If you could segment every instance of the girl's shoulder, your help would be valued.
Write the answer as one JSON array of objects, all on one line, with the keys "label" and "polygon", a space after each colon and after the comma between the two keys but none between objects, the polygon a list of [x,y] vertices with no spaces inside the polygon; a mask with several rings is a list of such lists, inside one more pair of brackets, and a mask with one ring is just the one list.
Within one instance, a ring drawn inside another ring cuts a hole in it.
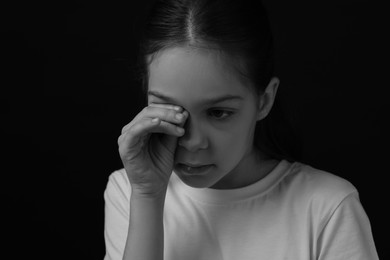
[{"label": "girl's shoulder", "polygon": [[289,171],[282,180],[282,182],[289,192],[293,192],[295,196],[301,196],[306,198],[313,202],[322,202],[320,201],[332,202],[336,205],[352,194],[358,195],[357,189],[355,187],[351,182],[333,173],[319,169],[307,164],[299,162],[292,163]]}]

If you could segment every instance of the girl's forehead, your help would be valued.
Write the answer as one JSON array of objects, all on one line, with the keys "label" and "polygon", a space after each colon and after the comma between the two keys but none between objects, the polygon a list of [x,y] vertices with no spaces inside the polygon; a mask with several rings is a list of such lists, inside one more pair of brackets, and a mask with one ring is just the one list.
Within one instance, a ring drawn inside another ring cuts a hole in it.
[{"label": "girl's forehead", "polygon": [[239,95],[244,96],[248,94],[248,88],[241,82],[239,77],[232,67],[228,60],[218,51],[212,50],[178,47],[165,50],[154,57],[149,67],[149,84],[148,89],[151,91],[156,91],[165,95],[177,98],[184,98],[203,99],[211,96],[232,95]]}]

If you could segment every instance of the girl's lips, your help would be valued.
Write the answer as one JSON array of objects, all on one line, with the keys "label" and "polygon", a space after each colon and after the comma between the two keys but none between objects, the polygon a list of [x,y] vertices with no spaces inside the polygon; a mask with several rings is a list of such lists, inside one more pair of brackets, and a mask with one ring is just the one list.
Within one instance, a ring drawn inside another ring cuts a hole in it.
[{"label": "girl's lips", "polygon": [[202,165],[196,166],[179,163],[177,166],[182,172],[188,175],[202,175],[207,173],[214,165],[211,164],[207,165]]}]

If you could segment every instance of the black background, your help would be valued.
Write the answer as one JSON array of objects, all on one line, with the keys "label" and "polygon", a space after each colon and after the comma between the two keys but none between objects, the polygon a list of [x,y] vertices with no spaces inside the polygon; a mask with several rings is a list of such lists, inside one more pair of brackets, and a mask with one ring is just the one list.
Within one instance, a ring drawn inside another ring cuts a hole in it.
[{"label": "black background", "polygon": [[[1,84],[1,125],[2,168],[1,181],[2,253],[13,259],[36,257],[40,259],[102,259],[104,255],[104,205],[103,194],[109,173],[122,167],[117,150],[117,138],[123,125],[129,122],[144,105],[139,85],[126,67],[135,61],[138,28],[150,1],[104,2],[88,1],[53,1],[49,3],[31,1],[9,3],[1,6],[1,62],[3,66]],[[385,244],[385,237],[387,198],[387,171],[388,148],[385,144],[385,129],[388,80],[385,38],[389,31],[385,18],[385,8],[372,1],[346,0],[335,1],[283,0],[266,0],[275,37],[277,73],[281,81],[278,97],[303,143],[303,162],[334,173],[352,182],[359,190],[362,203],[370,219],[380,259],[388,259],[389,251]]]}]

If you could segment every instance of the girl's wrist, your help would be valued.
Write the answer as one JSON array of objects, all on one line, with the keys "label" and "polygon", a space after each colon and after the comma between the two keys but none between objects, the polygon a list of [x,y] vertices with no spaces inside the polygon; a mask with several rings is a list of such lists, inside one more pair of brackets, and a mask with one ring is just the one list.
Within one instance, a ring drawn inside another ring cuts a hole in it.
[{"label": "girl's wrist", "polygon": [[166,194],[166,188],[163,188],[151,191],[152,190],[147,190],[139,188],[133,187],[132,187],[130,200],[141,200],[153,202],[164,202]]},{"label": "girl's wrist", "polygon": [[152,211],[155,217],[156,217],[161,214],[162,217],[165,203],[165,193],[163,194],[157,194],[151,195],[139,194],[136,192],[132,192],[131,195],[130,200],[130,204],[131,212],[137,211],[138,213],[143,212],[146,210],[147,212]]}]

